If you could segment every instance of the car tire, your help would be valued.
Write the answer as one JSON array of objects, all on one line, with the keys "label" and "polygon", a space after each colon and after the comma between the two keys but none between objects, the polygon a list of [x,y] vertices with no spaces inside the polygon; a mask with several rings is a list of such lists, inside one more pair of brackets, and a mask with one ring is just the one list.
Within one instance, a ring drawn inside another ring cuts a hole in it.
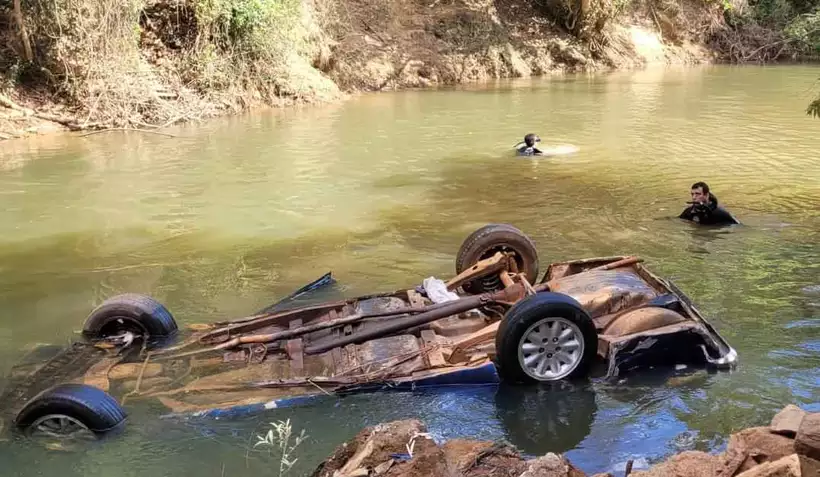
[{"label": "car tire", "polygon": [[[489,224],[475,231],[467,237],[460,248],[456,260],[456,273],[459,274],[468,269],[483,259],[489,258],[499,251],[511,251],[515,253],[519,271],[524,272],[528,281],[534,284],[537,279],[539,268],[537,251],[534,242],[520,230],[510,224]],[[504,287],[498,276],[477,279],[462,285],[464,291],[471,294],[478,294],[500,290]]]},{"label": "car tire", "polygon": [[117,401],[110,395],[98,388],[82,384],[62,384],[48,389],[42,392],[29,401],[17,415],[14,421],[15,426],[28,434],[35,432],[38,425],[47,425],[50,419],[63,419],[75,426],[79,424],[98,437],[113,431],[123,425],[127,416]]},{"label": "car tire", "polygon": [[171,313],[160,303],[150,297],[137,294],[123,294],[109,298],[91,312],[83,325],[83,334],[92,339],[101,339],[115,335],[124,331],[131,331],[139,335],[155,339],[175,335],[178,329],[177,325]]},{"label": "car tire", "polygon": [[[502,380],[513,383],[527,383],[566,380],[586,376],[596,356],[598,337],[594,323],[589,315],[577,301],[568,295],[550,292],[542,292],[523,299],[513,305],[502,320],[496,335],[496,360]],[[559,371],[554,371],[553,364]]]}]

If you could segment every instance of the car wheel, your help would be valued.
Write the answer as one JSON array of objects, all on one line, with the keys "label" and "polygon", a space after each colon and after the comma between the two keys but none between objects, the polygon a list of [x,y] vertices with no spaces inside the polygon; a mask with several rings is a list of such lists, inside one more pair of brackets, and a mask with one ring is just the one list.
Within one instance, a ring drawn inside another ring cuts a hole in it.
[{"label": "car wheel", "polygon": [[[519,271],[525,273],[528,281],[534,284],[538,276],[538,255],[535,245],[532,240],[516,227],[506,224],[490,224],[480,228],[467,237],[460,248],[456,261],[456,273],[459,274],[468,269],[480,261],[491,257],[498,252],[513,252]],[[464,291],[473,294],[496,291],[504,287],[498,275],[484,277],[465,283],[462,287]]]},{"label": "car wheel", "polygon": [[28,402],[24,408],[18,413],[14,421],[16,427],[24,432],[27,437],[39,440],[50,440],[79,442],[86,441],[93,441],[121,427],[126,419],[126,414],[115,399],[100,389],[92,386],[81,384],[62,384],[43,391]]},{"label": "car wheel", "polygon": [[157,339],[175,335],[178,329],[176,322],[170,312],[161,304],[152,298],[147,296],[135,294],[121,294],[108,299],[91,312],[86,320],[83,329],[83,334],[92,339],[109,339],[122,336],[123,341],[129,344],[136,336],[151,340],[155,345]]},{"label": "car wheel", "polygon": [[577,301],[571,297],[560,293],[542,292],[519,301],[507,313],[500,325],[496,335],[496,350],[499,373],[504,380],[511,382],[533,382],[556,381],[585,376],[597,353],[597,331],[591,318]]}]

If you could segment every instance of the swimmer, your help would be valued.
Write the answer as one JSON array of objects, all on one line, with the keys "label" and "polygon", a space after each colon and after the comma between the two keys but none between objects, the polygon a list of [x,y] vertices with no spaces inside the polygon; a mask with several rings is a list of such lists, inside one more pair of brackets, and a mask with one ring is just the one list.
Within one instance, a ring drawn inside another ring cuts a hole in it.
[{"label": "swimmer", "polygon": [[703,182],[698,182],[692,185],[690,193],[691,193],[692,202],[688,202],[689,206],[679,215],[679,218],[704,225],[730,225],[741,223],[722,207],[719,206],[717,198],[711,193],[708,185]]},{"label": "swimmer", "polygon": [[518,155],[522,156],[543,155],[543,152],[535,147],[535,143],[542,141],[537,135],[531,133],[524,136],[524,146],[518,147],[521,143],[516,144],[517,152]]}]

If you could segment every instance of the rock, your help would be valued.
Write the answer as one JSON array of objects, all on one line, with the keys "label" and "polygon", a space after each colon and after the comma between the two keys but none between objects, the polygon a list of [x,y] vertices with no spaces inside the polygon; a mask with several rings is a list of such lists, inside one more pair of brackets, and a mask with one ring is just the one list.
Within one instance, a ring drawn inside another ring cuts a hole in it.
[{"label": "rock", "polygon": [[773,417],[770,426],[772,432],[791,437],[795,436],[803,419],[807,414],[807,412],[794,405],[790,404]]},{"label": "rock", "polygon": [[393,477],[438,476],[454,475],[449,466],[443,449],[437,446],[434,441],[426,439],[417,442],[414,449],[412,458],[408,461],[396,463],[391,467],[386,476]]},{"label": "rock", "polygon": [[771,432],[768,427],[756,427],[743,430],[730,436],[727,452],[723,456],[739,459],[740,463],[736,467],[736,472],[743,472],[759,464],[778,460],[795,452],[794,441],[787,437]]},{"label": "rock", "polygon": [[[391,454],[402,454],[407,453],[407,445],[413,437],[426,432],[425,426],[419,421],[414,419],[393,422],[365,428],[351,440],[337,447],[333,454],[329,458],[319,465],[311,477],[332,477],[335,472],[352,463],[359,467],[374,468],[391,459]],[[414,445],[414,453],[416,454],[425,447],[428,442],[436,446],[431,440],[420,437],[416,437]],[[395,465],[389,469],[388,475],[392,475],[397,466]]]},{"label": "rock", "polygon": [[448,469],[452,471],[449,475],[454,475],[466,477],[483,477],[488,475],[517,477],[527,470],[527,464],[516,450],[505,444],[480,443],[474,441],[457,440],[449,442],[443,446]]},{"label": "rock", "polygon": [[815,460],[820,460],[820,413],[812,413],[806,415],[802,421],[795,439],[795,451],[799,454]]},{"label": "rock", "polygon": [[544,456],[528,462],[527,470],[520,475],[520,477],[585,477],[584,473],[577,469],[563,457],[553,453],[549,453]]},{"label": "rock", "polygon": [[722,469],[721,461],[719,457],[699,451],[687,451],[676,455],[646,471],[633,471],[629,477],[718,477],[718,471]]},{"label": "rock", "polygon": [[512,72],[512,75],[518,77],[529,77],[532,75],[532,71],[527,62],[523,60],[520,53],[509,43],[507,43],[505,48],[504,57],[509,64]]},{"label": "rock", "polygon": [[797,454],[792,454],[771,462],[766,462],[751,469],[736,475],[736,477],[801,477],[800,461]]},{"label": "rock", "polygon": [[485,454],[495,446],[490,442],[485,442],[459,439],[455,439],[446,442],[443,446],[445,457],[450,464],[454,467],[462,469],[475,464]]},{"label": "rock", "polygon": [[820,461],[816,460],[800,455],[798,456],[800,460],[801,468],[801,477],[820,477]]}]

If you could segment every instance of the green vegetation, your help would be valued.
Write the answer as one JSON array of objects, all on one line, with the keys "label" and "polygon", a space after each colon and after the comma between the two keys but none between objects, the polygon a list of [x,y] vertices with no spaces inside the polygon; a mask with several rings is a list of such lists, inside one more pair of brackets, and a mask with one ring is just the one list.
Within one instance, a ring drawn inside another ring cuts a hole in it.
[{"label": "green vegetation", "polygon": [[187,18],[194,25],[181,25],[177,18],[175,28],[187,27],[193,30],[196,36],[187,38],[187,44],[182,47],[190,53],[189,60],[182,64],[183,81],[192,83],[201,91],[229,91],[236,88],[257,93],[267,100],[295,93],[288,90],[289,68],[305,45],[300,27],[302,12],[300,0],[193,0],[188,6],[193,12],[193,18]]},{"label": "green vegetation", "polygon": [[820,96],[818,96],[808,107],[806,112],[808,113],[806,114],[813,116],[817,118],[820,118]]},{"label": "green vegetation", "polygon": [[[451,24],[481,10],[451,2],[433,2],[435,9],[422,2],[327,0],[0,0],[0,97],[10,109],[13,102],[2,94],[3,90],[25,91],[23,98],[47,99],[46,105],[64,105],[44,115],[72,127],[156,127],[242,109],[254,103],[272,104],[333,98],[347,76],[368,80],[359,83],[383,85],[398,77],[411,60],[421,59],[427,68],[449,54],[479,56],[502,43],[520,26],[489,22],[489,30],[454,30]],[[677,42],[688,35],[693,41],[705,40],[729,62],[771,62],[776,60],[820,57],[820,0],[522,0],[518,6],[528,8],[526,18],[545,24],[564,30],[577,38],[582,49],[604,59],[606,48],[623,50],[612,34],[621,17],[643,17],[656,26],[666,41]],[[464,57],[459,75],[453,76],[447,68],[439,68],[437,78],[461,77],[469,62]],[[426,21],[443,23],[426,39],[420,26]],[[820,97],[808,109],[809,114],[820,115]],[[334,82],[317,70],[335,70]],[[376,29],[393,24],[393,30],[375,33]],[[330,44],[343,45],[331,55]],[[361,53],[365,48],[372,53],[366,58]],[[403,36],[410,38],[401,43],[396,39]],[[440,35],[451,30],[459,35]],[[336,9],[333,15],[323,9]]]},{"label": "green vegetation", "polygon": [[298,436],[296,436],[292,444],[290,440],[293,430],[289,418],[285,421],[279,421],[275,423],[270,423],[271,429],[263,436],[257,436],[257,442],[254,446],[254,448],[261,446],[268,448],[270,451],[277,449],[279,453],[279,464],[278,477],[283,477],[299,459],[291,457],[299,445],[308,437],[302,428]]},{"label": "green vegetation", "polygon": [[256,100],[271,102],[284,97],[297,99],[317,92],[300,86],[311,82],[301,81],[303,55],[308,55],[315,21],[299,0],[32,0],[0,0],[0,18],[15,18],[14,22],[0,23],[0,74],[10,85],[39,90],[70,106],[78,128],[91,125],[129,127],[159,126],[207,115],[225,107],[239,109]]}]

